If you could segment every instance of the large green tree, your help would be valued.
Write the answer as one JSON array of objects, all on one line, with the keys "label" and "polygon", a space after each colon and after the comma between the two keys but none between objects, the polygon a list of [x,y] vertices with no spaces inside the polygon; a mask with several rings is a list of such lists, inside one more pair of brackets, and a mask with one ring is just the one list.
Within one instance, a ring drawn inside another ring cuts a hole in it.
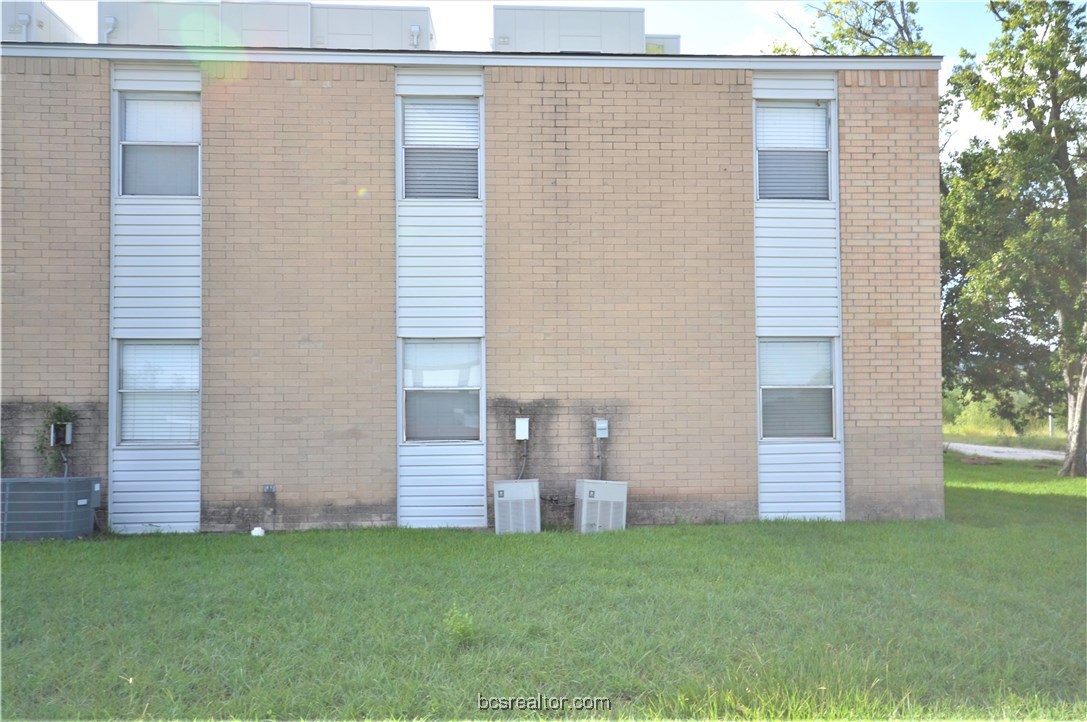
[{"label": "large green tree", "polygon": [[[931,45],[920,37],[922,29],[916,20],[917,3],[904,0],[828,0],[824,3],[807,5],[806,9],[814,14],[814,19],[807,32],[790,23],[780,12],[777,16],[792,28],[802,43],[815,54],[834,55],[929,55],[932,51]],[[773,54],[796,54],[798,49],[780,42],[772,47]]]},{"label": "large green tree", "polygon": [[965,52],[951,79],[952,93],[970,103],[986,120],[1003,122],[1006,133],[994,148],[976,142],[945,169],[943,212],[945,381],[996,399],[998,411],[1011,421],[1021,421],[1021,411],[1011,402],[1015,391],[1027,391],[1039,406],[1063,394],[1068,404],[1068,441],[1061,475],[1087,476],[1087,177],[1087,23],[1084,5],[1065,2],[990,2],[990,9],[1000,23],[1000,33],[982,59]]}]

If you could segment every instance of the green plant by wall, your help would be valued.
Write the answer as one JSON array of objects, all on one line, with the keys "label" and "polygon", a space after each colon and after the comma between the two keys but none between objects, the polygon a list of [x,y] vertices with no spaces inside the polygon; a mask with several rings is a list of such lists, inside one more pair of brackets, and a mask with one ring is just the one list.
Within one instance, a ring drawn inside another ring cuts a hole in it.
[{"label": "green plant by wall", "polygon": [[64,461],[60,447],[51,447],[49,443],[51,427],[56,424],[74,423],[78,419],[78,414],[65,404],[57,403],[52,406],[46,414],[43,424],[39,427],[35,449],[41,456],[45,464],[47,476],[57,476],[61,474],[64,466]]}]

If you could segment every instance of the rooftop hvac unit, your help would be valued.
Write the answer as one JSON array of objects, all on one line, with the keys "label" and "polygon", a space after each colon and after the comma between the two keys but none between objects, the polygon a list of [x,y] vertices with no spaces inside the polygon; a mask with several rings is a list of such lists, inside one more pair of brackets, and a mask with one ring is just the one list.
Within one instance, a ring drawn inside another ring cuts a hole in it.
[{"label": "rooftop hvac unit", "polygon": [[576,480],[574,518],[575,532],[592,532],[625,529],[626,523],[627,493],[628,482],[592,480]]},{"label": "rooftop hvac unit", "polygon": [[497,534],[517,532],[539,533],[541,528],[540,511],[539,480],[527,480],[494,482],[495,529]]}]

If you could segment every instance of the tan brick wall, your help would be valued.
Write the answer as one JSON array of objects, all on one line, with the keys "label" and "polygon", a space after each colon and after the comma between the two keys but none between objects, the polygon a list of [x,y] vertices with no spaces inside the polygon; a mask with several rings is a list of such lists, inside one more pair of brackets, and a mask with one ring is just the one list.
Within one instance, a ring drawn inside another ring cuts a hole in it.
[{"label": "tan brick wall", "polygon": [[79,413],[71,459],[73,474],[107,477],[107,440],[109,276],[110,78],[108,62],[96,60],[2,58],[3,95],[2,112],[2,366],[4,476],[43,475],[46,467],[34,449],[36,432],[52,403],[66,403]]},{"label": "tan brick wall", "polygon": [[943,513],[940,381],[938,122],[937,72],[848,71],[839,74],[839,116],[844,379],[847,517],[852,519],[941,517]]},{"label": "tan brick wall", "polygon": [[[203,90],[204,150],[203,529],[231,529],[262,523],[279,529],[395,522],[395,294],[394,89],[392,68],[384,66],[206,63]],[[265,482],[278,485],[274,499],[261,493]]]},{"label": "tan brick wall", "polygon": [[[533,421],[525,478],[540,477],[542,495],[571,503],[575,478],[597,477],[592,418],[609,417],[612,437],[606,442],[606,478],[630,481],[630,523],[752,518],[757,512],[756,464],[752,118],[749,73],[742,71],[488,68],[485,75],[487,171],[487,378],[490,481],[516,477],[521,453],[513,437],[513,417],[524,413]],[[570,508],[544,503],[545,517],[568,524]]]}]

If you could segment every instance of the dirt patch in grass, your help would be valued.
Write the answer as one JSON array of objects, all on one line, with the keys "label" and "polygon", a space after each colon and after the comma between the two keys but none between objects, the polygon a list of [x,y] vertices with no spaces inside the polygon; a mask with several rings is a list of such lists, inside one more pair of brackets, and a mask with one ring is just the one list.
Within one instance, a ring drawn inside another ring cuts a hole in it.
[{"label": "dirt patch in grass", "polygon": [[974,465],[988,466],[993,465],[1001,465],[1002,462],[993,459],[977,456],[968,456],[961,459],[962,463]]}]

